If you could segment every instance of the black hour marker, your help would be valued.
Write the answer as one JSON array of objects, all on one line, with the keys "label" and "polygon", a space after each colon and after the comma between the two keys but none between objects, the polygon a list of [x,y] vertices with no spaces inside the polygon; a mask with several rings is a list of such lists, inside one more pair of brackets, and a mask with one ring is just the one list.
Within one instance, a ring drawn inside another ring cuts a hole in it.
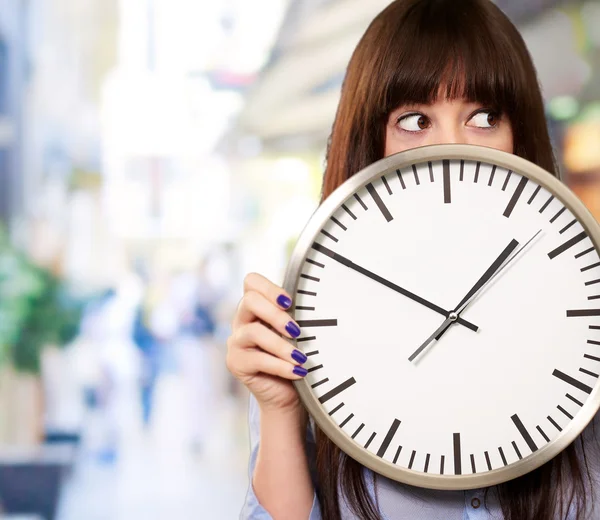
[{"label": "black hour marker", "polygon": [[411,455],[408,467],[408,469],[412,469],[413,463],[416,455],[416,451],[414,450],[413,450]]},{"label": "black hour marker", "polygon": [[364,210],[368,210],[368,208],[361,198],[356,192],[354,195],[355,198],[363,208]]},{"label": "black hour marker", "polygon": [[591,360],[600,362],[600,358],[598,357],[593,356],[586,354],[584,354],[584,358],[589,359]]},{"label": "black hour marker", "polygon": [[309,291],[303,290],[298,290],[297,292],[300,294],[311,296],[317,296],[317,294],[318,293]]},{"label": "black hour marker", "polygon": [[494,178],[497,166],[495,165],[494,165],[491,172],[488,184],[488,186],[492,186],[492,185]]},{"label": "black hour marker", "polygon": [[587,343],[590,344],[596,345],[600,345],[600,342],[595,340],[587,340]]},{"label": "black hour marker", "polygon": [[[525,187],[528,182],[528,178],[522,177],[503,214],[506,218],[510,217],[517,203],[523,192]],[[508,182],[508,176],[507,179]]]},{"label": "black hour marker", "polygon": [[592,388],[576,379],[560,371],[555,369],[552,375],[573,386],[589,394],[592,392]]},{"label": "black hour marker", "polygon": [[428,471],[429,464],[430,460],[430,456],[429,452],[426,456],[426,458],[424,466],[424,473],[427,473]]},{"label": "black hour marker", "polygon": [[572,227],[577,221],[575,218],[574,220],[573,220],[558,232],[561,234],[562,234]]},{"label": "black hour marker", "polygon": [[341,429],[342,428],[354,417],[354,414],[352,412],[350,415],[346,417],[346,419],[339,425]]},{"label": "black hour marker", "polygon": [[600,299],[600,295],[596,295],[592,296],[588,296],[587,300],[595,300]]},{"label": "black hour marker", "polygon": [[316,266],[320,268],[324,268],[325,266],[325,265],[308,258],[307,257],[306,262]]},{"label": "black hour marker", "polygon": [[562,214],[565,210],[566,212],[566,207],[564,207],[556,213],[550,220],[550,223],[554,223]]},{"label": "black hour marker", "polygon": [[507,461],[503,451],[502,448],[503,447],[498,447],[498,450],[500,454],[502,461],[505,467],[507,465]]},{"label": "black hour marker", "polygon": [[337,326],[337,319],[322,319],[318,320],[302,320],[296,321],[300,327],[322,327]]},{"label": "black hour marker", "polygon": [[352,220],[357,220],[357,218],[355,214],[344,204],[342,204],[342,208],[354,219]]},{"label": "black hour marker", "polygon": [[559,432],[563,430],[562,429],[554,419],[550,416],[547,417],[547,418],[552,425],[555,426],[555,427]]},{"label": "black hour marker", "polygon": [[311,389],[312,387],[313,389],[323,384],[328,382],[330,380],[327,378],[324,379],[318,382],[311,385]]},{"label": "black hour marker", "polygon": [[583,406],[583,403],[569,394],[567,392],[566,397],[569,399],[573,402],[579,405],[579,406]]},{"label": "black hour marker", "polygon": [[323,404],[332,398],[336,396],[356,383],[356,380],[352,377],[351,377],[328,392],[319,398],[319,403]]},{"label": "black hour marker", "polygon": [[574,417],[561,406],[559,405],[558,404],[557,409],[560,411],[566,416],[570,419],[572,420],[573,418]]},{"label": "black hour marker", "polygon": [[402,187],[402,189],[406,189],[406,186],[402,176],[402,172],[398,169],[396,171],[397,175]]},{"label": "black hour marker", "polygon": [[534,192],[528,201],[527,204],[530,205],[536,197],[539,192],[541,188],[541,185],[538,185]]},{"label": "black hour marker", "polygon": [[330,417],[331,416],[340,409],[344,406],[344,402],[341,403],[331,411],[329,413]]},{"label": "black hour marker", "polygon": [[383,441],[377,453],[379,457],[383,458],[387,450],[401,423],[401,421],[395,418]]},{"label": "black hour marker", "polygon": [[388,192],[389,195],[392,195],[393,193],[385,176],[384,175],[381,179]]},{"label": "black hour marker", "polygon": [[419,179],[417,170],[416,165],[414,165],[413,163],[412,168],[414,174],[415,180],[417,185],[420,185],[420,181]]},{"label": "black hour marker", "polygon": [[315,311],[315,307],[303,306],[297,306],[296,305],[295,310]]},{"label": "black hour marker", "polygon": [[365,425],[363,422],[352,435],[351,438],[354,439],[360,432],[364,427]]},{"label": "black hour marker", "polygon": [[522,459],[522,456],[515,441],[512,441],[512,445],[519,459]]},{"label": "black hour marker", "polygon": [[535,427],[536,428],[546,441],[546,442],[550,442],[550,440],[549,438],[542,429],[539,425]]},{"label": "black hour marker", "polygon": [[332,216],[331,219],[334,223],[335,223],[341,228],[345,231],[347,230],[347,227],[343,224],[336,218]]},{"label": "black hour marker", "polygon": [[393,219],[393,217],[372,184],[373,183],[369,183],[366,187],[369,193],[379,209],[388,223]]},{"label": "black hour marker", "polygon": [[479,162],[477,162],[477,164],[474,179],[474,183],[476,183],[478,182],[479,174],[481,163]]},{"label": "black hour marker", "polygon": [[470,454],[471,465],[472,473],[474,474],[476,473],[476,469],[475,462],[474,454]]},{"label": "black hour marker", "polygon": [[594,268],[600,266],[600,262],[598,262],[580,269],[581,272],[584,272]]},{"label": "black hour marker", "polygon": [[544,212],[545,210],[553,200],[554,199],[554,195],[551,195],[548,200],[547,200],[539,211],[540,214]]},{"label": "black hour marker", "polygon": [[583,309],[579,310],[567,310],[567,317],[595,317],[600,316],[600,309]]},{"label": "black hour marker", "polygon": [[332,240],[337,243],[338,241],[338,239],[334,236],[328,232],[324,230],[319,231],[324,235]]},{"label": "black hour marker", "polygon": [[308,357],[312,356],[320,354],[319,353],[318,349],[313,351],[307,352],[304,354]]},{"label": "black hour marker", "polygon": [[376,434],[374,431],[364,446],[365,449],[367,449],[373,440],[375,438]]},{"label": "black hour marker", "polygon": [[453,436],[454,458],[454,471],[456,475],[461,475],[461,448],[460,433],[454,433]]},{"label": "black hour marker", "polygon": [[484,453],[488,469],[489,470],[491,471],[492,469],[492,467],[488,451],[485,451]]},{"label": "black hour marker", "polygon": [[597,374],[582,368],[580,368],[579,371],[587,375],[597,378],[600,376]]},{"label": "black hour marker", "polygon": [[397,450],[395,456],[393,460],[393,463],[396,464],[400,454],[402,450],[402,446],[400,445]]},{"label": "black hour marker", "polygon": [[324,367],[323,366],[321,363],[320,365],[307,369],[307,372],[310,373],[312,372],[320,369]]},{"label": "black hour marker", "polygon": [[589,329],[594,330],[600,330],[600,326],[595,325],[591,325],[590,324]]},{"label": "black hour marker", "polygon": [[600,283],[600,279],[596,279],[591,281],[585,282],[585,286],[588,286],[593,285],[599,283]]},{"label": "black hour marker", "polygon": [[[450,160],[443,160],[443,179],[444,199],[444,203],[451,203],[451,194],[450,171]],[[429,163],[429,164],[431,168],[431,163]]]},{"label": "black hour marker", "polygon": [[460,165],[460,171],[459,180],[462,182],[464,178],[464,165],[465,161],[463,160],[461,160]]},{"label": "black hour marker", "polygon": [[[502,190],[503,191],[505,191],[507,187],[512,174],[513,173],[512,170],[509,170],[503,185]],[[525,185],[527,182],[527,178],[525,178]]]},{"label": "black hour marker", "polygon": [[588,254],[593,251],[594,251],[595,248],[593,247],[590,248],[580,253],[575,255],[575,258],[578,259]]},{"label": "black hour marker", "polygon": [[560,246],[554,250],[547,255],[552,259],[574,246],[576,244],[585,239],[587,236],[585,232],[581,232],[581,233],[570,239]]},{"label": "black hour marker", "polygon": [[301,278],[302,278],[313,281],[318,282],[320,282],[320,279],[309,275],[303,274],[301,274]]},{"label": "black hour marker", "polygon": [[531,436],[525,427],[517,414],[514,414],[511,418],[521,435],[531,450],[533,452],[538,450],[537,446],[533,440]]},{"label": "black hour marker", "polygon": [[311,341],[316,339],[316,336],[311,336],[309,337],[297,338],[296,341],[299,342]]},{"label": "black hour marker", "polygon": [[441,455],[440,464],[440,474],[442,475],[444,474],[445,456],[443,455]]},{"label": "black hour marker", "polygon": [[429,171],[430,175],[430,182],[434,183],[434,178],[432,162],[428,162]]}]

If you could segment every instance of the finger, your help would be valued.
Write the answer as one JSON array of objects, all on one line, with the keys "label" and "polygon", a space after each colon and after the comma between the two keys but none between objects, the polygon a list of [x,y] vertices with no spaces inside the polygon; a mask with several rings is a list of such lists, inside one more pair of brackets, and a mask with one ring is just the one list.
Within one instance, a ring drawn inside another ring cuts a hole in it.
[{"label": "finger", "polygon": [[281,287],[275,284],[260,274],[254,273],[249,273],[244,280],[244,293],[251,291],[257,292],[263,295],[265,298],[281,308],[286,310],[290,308],[292,304],[292,297]]},{"label": "finger", "polygon": [[258,350],[246,350],[241,352],[234,366],[240,379],[243,379],[254,376],[260,373],[276,376],[289,380],[296,380],[301,379],[307,375],[307,371],[305,368],[283,360],[265,352]]},{"label": "finger", "polygon": [[300,335],[301,331],[299,326],[285,311],[279,308],[270,301],[263,295],[255,291],[249,291],[243,297],[233,321],[233,329],[234,331],[247,324],[260,320],[270,326],[276,331],[289,338],[296,338]]},{"label": "finger", "polygon": [[259,322],[254,322],[239,328],[233,336],[232,340],[228,346],[231,350],[240,349],[245,349],[257,347],[266,352],[287,362],[293,362],[299,364],[304,364],[307,360],[307,356],[297,349],[289,342]]}]

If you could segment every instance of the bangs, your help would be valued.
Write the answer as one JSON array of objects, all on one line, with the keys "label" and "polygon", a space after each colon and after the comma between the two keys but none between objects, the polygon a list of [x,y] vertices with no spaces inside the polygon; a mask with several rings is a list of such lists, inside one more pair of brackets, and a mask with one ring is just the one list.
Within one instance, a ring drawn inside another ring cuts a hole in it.
[{"label": "bangs", "polygon": [[430,104],[443,94],[448,100],[461,99],[479,103],[508,114],[520,98],[523,85],[517,85],[519,62],[513,58],[516,54],[510,41],[497,30],[487,13],[482,13],[480,3],[464,0],[460,2],[446,1],[417,2],[398,25],[399,30],[393,34],[386,60],[390,60],[384,68],[388,73],[381,85],[383,98],[378,105],[384,112],[381,116],[385,117],[400,105],[409,104]]}]

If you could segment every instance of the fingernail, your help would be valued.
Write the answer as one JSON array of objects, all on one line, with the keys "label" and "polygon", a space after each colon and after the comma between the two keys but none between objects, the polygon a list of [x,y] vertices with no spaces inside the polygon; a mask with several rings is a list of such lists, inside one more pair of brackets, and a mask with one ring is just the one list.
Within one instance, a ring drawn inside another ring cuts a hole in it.
[{"label": "fingernail", "polygon": [[288,310],[291,306],[292,302],[290,298],[283,294],[282,294],[278,296],[277,301],[278,305],[283,308]]},{"label": "fingernail", "polygon": [[301,332],[297,324],[292,321],[291,321],[286,324],[285,328],[288,333],[294,338],[296,338],[300,336]]},{"label": "fingernail", "polygon": [[307,356],[299,350],[295,349],[292,353],[291,355],[294,360],[300,364],[304,364],[307,360]]},{"label": "fingernail", "polygon": [[299,366],[295,366],[293,370],[293,372],[294,374],[299,376],[304,377],[307,375],[308,371],[304,368]]}]

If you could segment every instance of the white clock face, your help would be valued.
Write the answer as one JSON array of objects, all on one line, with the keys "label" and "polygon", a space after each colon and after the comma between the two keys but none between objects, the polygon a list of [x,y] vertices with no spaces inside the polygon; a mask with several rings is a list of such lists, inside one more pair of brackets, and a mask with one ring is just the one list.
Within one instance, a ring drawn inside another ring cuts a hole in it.
[{"label": "white clock face", "polygon": [[[300,261],[290,275],[295,302],[294,316],[303,330],[296,346],[308,356],[308,376],[298,386],[310,410],[334,441],[365,464],[397,480],[428,487],[463,489],[503,481],[531,470],[555,455],[583,429],[598,407],[596,388],[600,371],[600,258],[584,222],[538,179],[488,160],[427,160],[386,170],[351,190],[326,214],[318,213],[304,235]],[[452,311],[458,312],[459,321],[446,322]],[[438,331],[445,321],[448,330]]]}]

